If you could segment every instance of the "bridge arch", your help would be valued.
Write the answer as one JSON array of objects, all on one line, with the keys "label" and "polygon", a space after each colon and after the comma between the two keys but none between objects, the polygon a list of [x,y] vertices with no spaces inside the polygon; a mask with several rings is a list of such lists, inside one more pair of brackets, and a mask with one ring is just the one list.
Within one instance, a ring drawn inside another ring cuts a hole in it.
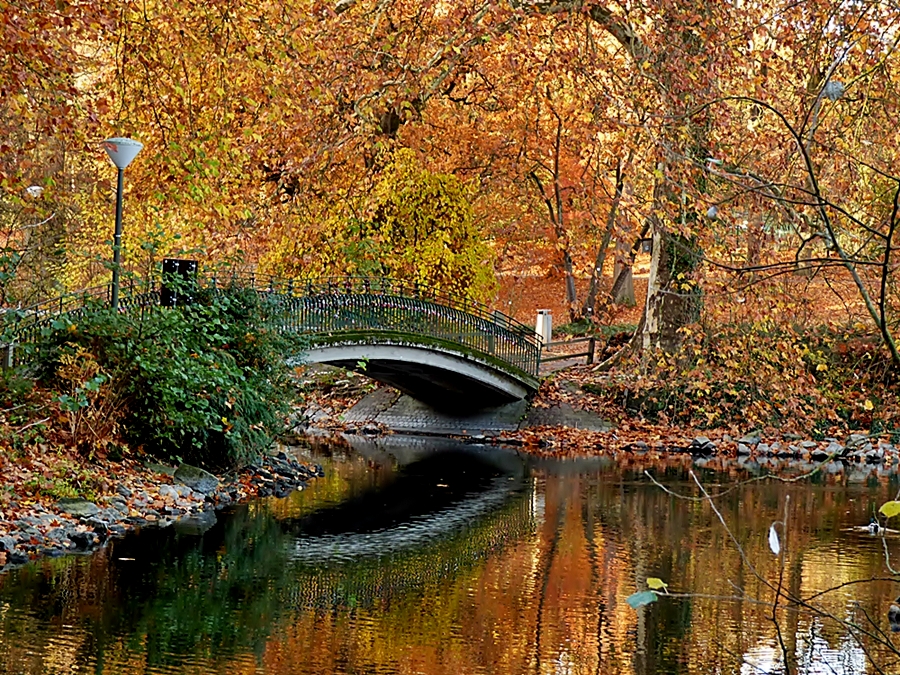
[{"label": "bridge arch", "polygon": [[361,372],[376,380],[392,386],[439,409],[476,409],[496,406],[527,397],[537,389],[540,352],[539,339],[531,328],[507,316],[467,299],[424,292],[422,288],[382,279],[352,279],[307,285],[287,293],[280,289],[283,305],[281,320],[285,328],[309,336],[310,344],[304,357],[307,362],[330,364]]},{"label": "bridge arch", "polygon": [[303,361],[310,363],[320,363],[342,367],[359,372],[383,383],[388,384],[438,409],[463,409],[492,407],[527,397],[534,390],[523,381],[484,359],[431,343],[393,342],[387,336],[380,341],[373,337],[371,342],[314,343],[304,354]]}]

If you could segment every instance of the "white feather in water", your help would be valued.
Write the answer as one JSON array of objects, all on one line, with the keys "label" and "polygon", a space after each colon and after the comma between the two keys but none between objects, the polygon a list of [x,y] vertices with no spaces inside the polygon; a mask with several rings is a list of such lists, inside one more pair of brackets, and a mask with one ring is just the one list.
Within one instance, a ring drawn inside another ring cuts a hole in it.
[{"label": "white feather in water", "polygon": [[778,535],[773,523],[769,529],[768,540],[769,546],[772,551],[776,556],[780,554],[780,543]]}]

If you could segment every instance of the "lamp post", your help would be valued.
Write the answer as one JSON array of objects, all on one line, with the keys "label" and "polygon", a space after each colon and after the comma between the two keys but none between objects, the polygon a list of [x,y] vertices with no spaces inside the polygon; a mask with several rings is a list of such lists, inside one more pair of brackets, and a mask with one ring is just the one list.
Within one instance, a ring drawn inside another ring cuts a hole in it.
[{"label": "lamp post", "polygon": [[102,146],[113,163],[117,167],[118,173],[116,205],[116,216],[113,249],[112,285],[111,304],[113,310],[118,310],[119,280],[121,255],[122,213],[124,178],[124,170],[138,154],[143,147],[143,143],[127,138],[112,138],[103,141]]}]

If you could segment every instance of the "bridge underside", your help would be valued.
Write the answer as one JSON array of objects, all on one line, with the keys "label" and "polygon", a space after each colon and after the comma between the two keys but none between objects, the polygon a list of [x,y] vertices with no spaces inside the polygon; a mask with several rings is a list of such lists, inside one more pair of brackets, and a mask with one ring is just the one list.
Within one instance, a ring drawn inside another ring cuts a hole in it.
[{"label": "bridge underside", "polygon": [[319,363],[342,367],[359,372],[377,381],[390,385],[438,410],[451,411],[474,410],[498,406],[527,397],[536,389],[537,382],[524,381],[488,363],[449,351],[437,349],[432,345],[426,347],[411,345],[340,344],[311,346],[302,360],[308,363]]}]

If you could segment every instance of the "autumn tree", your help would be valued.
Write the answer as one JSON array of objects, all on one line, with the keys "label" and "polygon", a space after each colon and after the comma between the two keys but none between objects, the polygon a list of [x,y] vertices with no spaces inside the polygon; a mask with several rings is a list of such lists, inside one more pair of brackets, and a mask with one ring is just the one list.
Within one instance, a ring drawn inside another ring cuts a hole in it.
[{"label": "autumn tree", "polygon": [[[655,239],[642,342],[645,347],[676,348],[681,327],[697,318],[702,294],[711,308],[709,269],[740,275],[739,283],[765,283],[766,265],[792,265],[791,247],[808,271],[838,265],[847,272],[868,315],[886,341],[892,324],[894,107],[894,11],[880,2],[852,6],[833,0],[798,5],[657,0],[614,5],[601,2],[415,2],[411,0],[300,0],[286,3],[124,3],[113,14],[82,5],[20,5],[3,9],[8,49],[0,83],[4,89],[3,207],[11,267],[22,264],[21,251],[32,250],[32,268],[47,277],[41,291],[102,280],[110,214],[109,173],[102,154],[86,150],[106,135],[138,136],[146,149],[129,170],[126,243],[130,265],[137,260],[138,245],[152,239],[156,251],[279,269],[300,265],[307,254],[290,257],[299,242],[331,242],[336,271],[406,270],[411,257],[421,258],[422,196],[442,192],[461,208],[447,217],[451,240],[431,252],[446,270],[456,269],[459,244],[482,277],[465,277],[481,295],[489,293],[490,257],[507,265],[559,264],[572,319],[602,306],[608,287],[600,283],[612,241],[620,241],[619,267],[627,270],[633,245],[644,232]],[[46,188],[37,201],[22,191],[31,184]],[[387,158],[416,157],[414,165]]]},{"label": "autumn tree", "polygon": [[468,187],[454,176],[432,172],[424,168],[414,151],[400,149],[389,155],[369,194],[358,198],[347,196],[323,204],[324,223],[320,224],[320,235],[314,238],[288,237],[265,262],[276,271],[287,276],[309,278],[343,274],[391,277],[435,290],[482,299],[490,297],[494,284],[490,252],[475,229]]},{"label": "autumn tree", "polygon": [[[780,20],[755,31],[745,60],[765,58],[758,70],[747,66],[748,85],[698,106],[697,110],[729,121],[720,127],[717,153],[702,165],[715,196],[717,218],[746,227],[746,241],[731,248],[746,252],[742,261],[712,261],[737,274],[736,284],[794,273],[832,278],[840,270],[858,298],[855,317],[870,320],[896,366],[900,364],[895,338],[896,322],[894,239],[898,221],[898,193],[900,178],[892,168],[896,161],[897,129],[890,121],[896,114],[896,39],[897,15],[893,9],[877,3],[854,6],[833,3],[822,9],[809,6],[788,8]],[[766,249],[760,245],[763,224],[771,243]],[[793,27],[802,21],[810,30],[798,34]],[[795,63],[809,64],[804,71],[796,73]],[[832,286],[846,304],[846,292]]]},{"label": "autumn tree", "polygon": [[108,8],[90,3],[30,1],[0,4],[0,148],[0,300],[20,304],[62,290],[60,275],[74,234],[79,230],[78,202],[97,179],[85,174],[85,165],[81,158],[107,113],[108,98],[94,88],[101,72],[94,60],[114,20]]}]

